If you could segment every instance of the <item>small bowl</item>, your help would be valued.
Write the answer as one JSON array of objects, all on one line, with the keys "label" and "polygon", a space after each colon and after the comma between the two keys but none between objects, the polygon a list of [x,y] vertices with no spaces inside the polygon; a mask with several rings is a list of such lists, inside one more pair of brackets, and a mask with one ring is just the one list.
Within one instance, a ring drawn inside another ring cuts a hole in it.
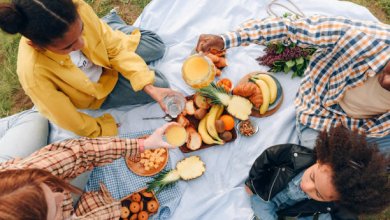
[{"label": "small bowl", "polygon": [[248,137],[252,136],[258,132],[259,131],[259,127],[256,122],[252,121],[253,120],[248,119],[252,125],[253,129],[254,129],[253,132],[254,130],[253,134],[249,135],[244,135],[246,134],[241,133],[240,128],[241,124],[245,121],[239,121],[241,122],[237,123],[236,128],[239,134],[243,136]]}]

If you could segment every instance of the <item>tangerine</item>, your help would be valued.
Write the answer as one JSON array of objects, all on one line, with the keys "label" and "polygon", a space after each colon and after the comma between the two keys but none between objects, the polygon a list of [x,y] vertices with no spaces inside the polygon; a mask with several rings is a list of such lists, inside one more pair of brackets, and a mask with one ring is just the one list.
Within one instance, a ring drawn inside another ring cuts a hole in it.
[{"label": "tangerine", "polygon": [[231,115],[222,115],[219,119],[223,121],[224,122],[225,130],[231,130],[233,129],[235,124],[234,119]]},{"label": "tangerine", "polygon": [[231,81],[232,80],[230,80],[227,78],[223,78],[221,79],[217,82],[217,86],[223,87],[226,92],[230,92],[232,89],[233,85]]}]

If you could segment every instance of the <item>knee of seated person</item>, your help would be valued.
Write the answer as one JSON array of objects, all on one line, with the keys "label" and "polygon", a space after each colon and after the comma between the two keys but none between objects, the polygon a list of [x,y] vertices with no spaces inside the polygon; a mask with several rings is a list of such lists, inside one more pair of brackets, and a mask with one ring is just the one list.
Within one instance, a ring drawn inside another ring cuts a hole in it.
[{"label": "knee of seated person", "polygon": [[37,127],[37,128],[44,129],[48,130],[49,126],[49,120],[40,114],[37,114],[33,115],[32,121],[33,120],[34,120]]},{"label": "knee of seated person", "polygon": [[[143,30],[141,30],[141,40],[140,44],[141,44],[137,50],[146,50],[145,53],[147,50],[148,57],[150,57],[150,59],[155,60],[162,58],[165,53],[166,46],[165,45],[161,38],[155,33],[151,31]],[[140,51],[141,53],[145,51]]]},{"label": "knee of seated person", "polygon": [[166,46],[165,45],[160,38],[156,35],[160,40],[157,40],[153,41],[153,45],[152,50],[154,50],[150,53],[151,55],[151,59],[153,60],[157,60],[163,57],[165,53]]}]

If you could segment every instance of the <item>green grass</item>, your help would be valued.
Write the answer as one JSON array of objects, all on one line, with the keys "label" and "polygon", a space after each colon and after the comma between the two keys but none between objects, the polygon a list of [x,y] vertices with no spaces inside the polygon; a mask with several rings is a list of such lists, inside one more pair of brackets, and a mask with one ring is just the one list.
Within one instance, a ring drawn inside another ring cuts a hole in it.
[{"label": "green grass", "polygon": [[142,8],[143,8],[152,0],[133,0],[129,1],[133,4],[134,4]]},{"label": "green grass", "polygon": [[379,0],[377,3],[380,8],[382,8],[387,15],[390,16],[390,1],[388,0]]},{"label": "green grass", "polygon": [[93,7],[96,13],[99,17],[101,17],[108,13],[113,7],[112,0],[102,0],[98,3],[100,4],[96,4],[94,0],[89,0],[88,3],[96,7]]},{"label": "green grass", "polygon": [[11,108],[13,104],[12,101],[12,96],[20,87],[16,73],[17,52],[18,44],[20,37],[16,35],[14,36],[6,35],[0,32],[0,66],[3,68],[0,68],[0,117],[9,116]]},{"label": "green grass", "polygon": [[366,7],[380,20],[385,23],[390,24],[390,0],[347,0]]}]

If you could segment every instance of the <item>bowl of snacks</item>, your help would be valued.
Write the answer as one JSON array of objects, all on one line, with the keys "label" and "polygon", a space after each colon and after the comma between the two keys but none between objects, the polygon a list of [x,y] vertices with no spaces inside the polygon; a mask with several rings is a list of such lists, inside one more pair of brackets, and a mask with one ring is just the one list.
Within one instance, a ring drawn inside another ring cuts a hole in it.
[{"label": "bowl of snacks", "polygon": [[254,122],[249,119],[247,120],[241,121],[238,123],[237,124],[237,129],[241,135],[246,136],[248,137],[253,135],[257,133],[259,129],[258,125]]},{"label": "bowl of snacks", "polygon": [[145,220],[149,219],[149,217],[157,212],[159,208],[159,203],[153,191],[150,192],[146,191],[146,187],[142,189],[133,193],[126,197],[121,200],[121,219],[126,219]]},{"label": "bowl of snacks", "polygon": [[141,153],[139,161],[134,161],[130,159],[132,158],[126,158],[126,163],[129,169],[136,174],[140,176],[152,176],[158,173],[164,169],[167,164],[169,156],[168,154],[168,150],[164,148],[160,148],[156,149],[150,149],[146,150],[142,153]]}]

